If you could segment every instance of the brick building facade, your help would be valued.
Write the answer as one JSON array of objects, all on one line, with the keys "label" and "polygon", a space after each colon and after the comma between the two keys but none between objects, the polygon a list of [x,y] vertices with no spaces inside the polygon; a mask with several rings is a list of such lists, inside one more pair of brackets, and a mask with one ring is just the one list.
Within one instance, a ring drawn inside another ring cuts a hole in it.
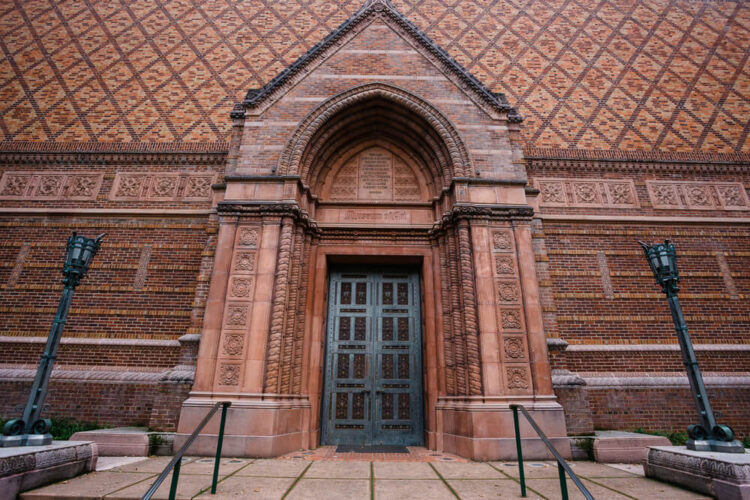
[{"label": "brick building facade", "polygon": [[517,401],[531,408],[553,438],[604,429],[681,429],[694,419],[689,389],[670,317],[636,240],[674,240],[683,281],[680,294],[714,409],[742,436],[750,432],[749,231],[750,135],[750,8],[743,2],[666,0],[616,2],[562,1],[359,1],[63,2],[40,0],[1,8],[0,221],[5,237],[0,245],[0,408],[7,419],[24,400],[61,290],[57,278],[68,232],[108,235],[88,277],[76,294],[47,399],[53,413],[114,425],[137,424],[188,434],[212,400],[231,398],[228,454],[273,455],[369,432],[368,443],[418,430],[420,444],[479,459],[507,456],[512,434],[507,404]]}]

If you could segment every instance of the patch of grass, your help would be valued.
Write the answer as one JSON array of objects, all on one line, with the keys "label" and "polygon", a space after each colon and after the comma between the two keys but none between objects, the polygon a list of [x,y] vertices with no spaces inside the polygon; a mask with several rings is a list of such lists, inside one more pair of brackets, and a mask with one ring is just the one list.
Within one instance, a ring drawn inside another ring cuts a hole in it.
[{"label": "patch of grass", "polygon": [[742,441],[745,448],[750,448],[750,435],[746,436],[745,436]]},{"label": "patch of grass", "polygon": [[673,445],[677,446],[681,446],[685,444],[688,438],[686,432],[682,431],[670,431],[650,430],[646,430],[640,427],[633,430],[633,432],[661,436],[666,437]]}]

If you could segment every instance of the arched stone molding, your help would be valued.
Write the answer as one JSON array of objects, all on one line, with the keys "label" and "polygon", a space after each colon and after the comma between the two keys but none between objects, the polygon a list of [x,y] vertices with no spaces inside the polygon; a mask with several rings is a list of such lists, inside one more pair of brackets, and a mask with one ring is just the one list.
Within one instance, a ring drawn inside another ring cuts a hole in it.
[{"label": "arched stone molding", "polygon": [[309,175],[309,165],[304,165],[304,157],[311,140],[317,132],[324,127],[330,118],[352,106],[365,100],[379,98],[388,100],[412,112],[426,121],[435,131],[443,142],[449,154],[450,165],[441,165],[443,182],[448,185],[454,177],[468,177],[473,176],[472,162],[462,139],[456,128],[447,117],[426,101],[403,89],[382,83],[373,83],[355,87],[336,95],[319,106],[305,117],[286,144],[279,163],[278,175],[300,175],[304,183]]}]

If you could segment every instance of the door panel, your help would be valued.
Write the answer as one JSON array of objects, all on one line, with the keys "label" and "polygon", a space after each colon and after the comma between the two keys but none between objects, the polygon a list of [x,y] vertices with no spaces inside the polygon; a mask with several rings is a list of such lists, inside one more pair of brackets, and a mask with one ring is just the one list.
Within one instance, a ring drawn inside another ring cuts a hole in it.
[{"label": "door panel", "polygon": [[421,328],[419,278],[418,273],[392,270],[365,272],[332,272],[330,279],[322,442],[326,444],[397,444],[414,445],[423,443],[421,347]]}]

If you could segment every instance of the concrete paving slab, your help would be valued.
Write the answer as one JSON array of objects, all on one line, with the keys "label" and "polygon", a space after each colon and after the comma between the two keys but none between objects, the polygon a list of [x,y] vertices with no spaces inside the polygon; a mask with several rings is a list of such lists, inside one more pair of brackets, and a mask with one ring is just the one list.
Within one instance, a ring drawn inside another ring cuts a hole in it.
[{"label": "concrete paving slab", "polygon": [[609,467],[624,471],[637,476],[645,477],[644,468],[642,464],[633,464],[625,463],[627,464],[615,463],[611,463],[609,464],[605,464]]},{"label": "concrete paving slab", "polygon": [[278,477],[291,477],[296,478],[311,462],[304,460],[284,460],[260,459],[252,462],[252,463],[241,469],[236,474],[237,476]]},{"label": "concrete paving slab", "polygon": [[[199,457],[190,462],[184,463],[181,467],[181,474],[213,474],[215,458]],[[219,470],[220,475],[227,475],[235,472],[251,463],[254,460],[243,458],[221,458]]]},{"label": "concrete paving slab", "polygon": [[[550,499],[557,498],[561,498],[559,478],[553,479],[531,479],[526,482],[527,486],[542,495]],[[632,498],[594,483],[582,478],[584,485],[589,491],[595,499],[618,500],[625,500]],[[568,478],[567,483],[568,495],[571,500],[584,500],[585,498],[572,481]],[[672,497],[664,496],[651,496],[647,497],[635,497],[649,499],[672,500]],[[609,479],[601,481],[609,487]]]},{"label": "concrete paving slab", "polygon": [[276,500],[280,499],[290,486],[294,482],[295,478],[261,477],[239,477],[235,475],[228,478],[218,483],[217,490],[215,495],[210,494],[210,490],[203,493],[195,498],[206,499],[215,499],[217,500],[235,498],[250,499]]},{"label": "concrete paving slab", "polygon": [[[530,461],[528,462],[524,462],[524,473],[526,478],[554,478],[558,477],[558,471],[556,461],[554,466],[551,462],[534,461]],[[492,465],[511,477],[518,478],[519,474],[518,464],[514,462],[492,462]]]},{"label": "concrete paving slab", "polygon": [[671,500],[694,499],[710,499],[711,497],[707,496],[658,481],[645,478],[634,477],[632,478],[612,478],[604,480],[593,479],[618,491],[639,499],[667,499]]},{"label": "concrete paving slab", "polygon": [[[460,479],[453,479],[447,481],[457,493],[462,500],[484,499],[482,500],[502,498],[503,499],[518,499],[522,498],[520,484],[512,479],[494,479],[490,480]],[[527,499],[542,499],[543,497],[537,495],[527,489]]]},{"label": "concrete paving slab", "polygon": [[109,470],[131,464],[132,464],[146,460],[144,457],[133,457],[126,456],[122,457],[98,457],[96,467],[96,472]]},{"label": "concrete paving slab", "polygon": [[[181,472],[179,476],[176,498],[185,499],[189,499],[197,495],[203,490],[210,487],[213,476],[206,474],[194,475],[184,474]],[[133,485],[105,496],[106,499],[129,500],[140,500],[153,483],[156,477]],[[157,499],[167,499],[169,496],[169,492],[171,484],[172,474],[169,474],[152,498]],[[220,476],[221,479],[227,476]]]},{"label": "concrete paving slab", "polygon": [[400,462],[373,462],[374,470],[374,476],[376,480],[383,479],[439,479],[434,470],[426,463]]},{"label": "concrete paving slab", "polygon": [[370,462],[346,462],[324,461],[316,461],[306,472],[304,478],[345,479],[370,479]]},{"label": "concrete paving slab", "polygon": [[21,494],[20,498],[24,500],[47,500],[61,498],[76,498],[84,500],[101,498],[105,495],[129,486],[140,481],[155,477],[153,473],[121,473],[106,471],[108,472],[96,472],[27,492]]},{"label": "concrete paving slab", "polygon": [[[165,456],[167,457],[154,457],[143,459],[140,461],[114,468],[112,471],[117,472],[146,472],[160,474],[173,457]],[[198,457],[183,457],[180,467],[185,466],[196,459]]]},{"label": "concrete paving slab", "polygon": [[449,463],[439,462],[432,464],[445,479],[486,479],[503,478],[502,474],[485,463],[476,462],[466,463]]},{"label": "concrete paving slab", "polygon": [[[306,479],[302,478],[295,486],[286,498],[288,500],[340,500],[367,499],[370,495],[370,480],[346,480],[338,479],[334,480],[314,479]],[[423,497],[415,496],[415,498],[425,498]]]},{"label": "concrete paving slab", "polygon": [[375,481],[374,486],[375,497],[379,500],[400,500],[410,498],[415,498],[435,500],[455,500],[455,497],[443,481],[439,479],[431,480],[391,480],[386,479]]}]

